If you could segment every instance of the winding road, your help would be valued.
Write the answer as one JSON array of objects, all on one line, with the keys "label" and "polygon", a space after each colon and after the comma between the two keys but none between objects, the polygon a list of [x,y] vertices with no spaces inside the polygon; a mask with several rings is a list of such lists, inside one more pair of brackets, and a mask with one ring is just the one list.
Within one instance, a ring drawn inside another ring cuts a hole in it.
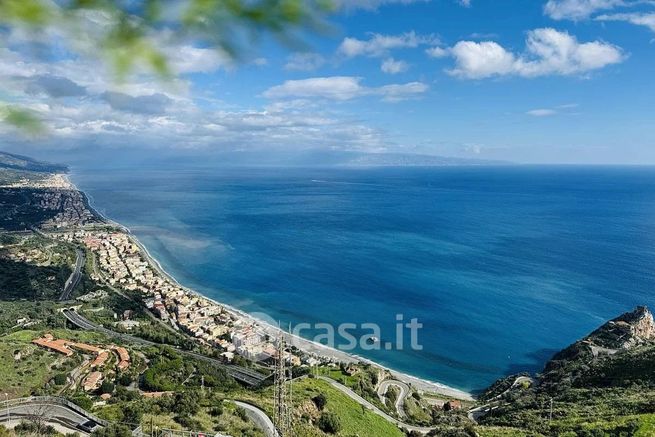
[{"label": "winding road", "polygon": [[398,387],[400,391],[397,398],[395,402],[395,408],[397,413],[400,418],[405,418],[406,416],[404,409],[405,400],[409,394],[411,388],[405,383],[400,381],[394,380],[386,380],[381,382],[380,386],[378,387],[377,392],[379,398],[382,403],[385,403],[386,399],[386,395],[388,391],[389,387],[393,386]]},{"label": "winding road", "polygon": [[89,435],[86,433],[82,433],[77,425],[90,421],[99,426],[106,426],[108,423],[100,419],[87,412],[78,406],[73,404],[63,398],[55,397],[45,396],[43,397],[33,397],[14,399],[10,400],[8,403],[2,402],[2,409],[0,409],[0,422],[5,422],[9,420],[21,419],[28,419],[36,417],[42,418],[44,422],[53,425],[63,427],[69,431],[76,432],[85,435]]},{"label": "winding road", "polygon": [[239,401],[232,401],[238,406],[244,409],[247,415],[255,424],[259,428],[263,431],[266,437],[280,437],[280,435],[277,431],[272,421],[266,413],[257,407],[245,402]]},{"label": "winding road", "polygon": [[411,431],[415,431],[426,434],[434,429],[434,428],[417,426],[405,423],[400,420],[394,418],[383,411],[368,401],[366,400],[349,388],[330,378],[322,376],[318,376],[317,378],[324,380],[343,393],[361,405],[377,414],[389,422],[390,422],[401,428]]},{"label": "winding road", "polygon": [[469,410],[468,414],[468,418],[472,421],[477,423],[478,419],[485,416],[490,412],[498,408],[501,405],[493,403],[500,401],[504,395],[522,383],[526,382],[532,385],[535,384],[534,378],[527,376],[518,376],[515,380],[510,387],[505,390],[501,393],[490,399],[488,403]]}]

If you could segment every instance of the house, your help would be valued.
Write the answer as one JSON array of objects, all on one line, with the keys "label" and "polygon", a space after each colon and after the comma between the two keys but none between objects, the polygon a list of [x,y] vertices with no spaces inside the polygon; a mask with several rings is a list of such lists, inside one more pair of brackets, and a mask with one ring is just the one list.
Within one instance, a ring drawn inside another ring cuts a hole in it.
[{"label": "house", "polygon": [[97,389],[100,385],[102,381],[103,377],[101,372],[95,371],[89,374],[83,383],[83,387],[84,391],[92,391]]},{"label": "house", "polygon": [[109,357],[109,352],[107,351],[102,351],[97,355],[95,359],[91,364],[92,367],[102,367],[108,359]]},{"label": "house", "polygon": [[118,370],[122,371],[128,368],[130,364],[130,357],[128,352],[125,348],[121,347],[116,347],[115,350],[117,353],[119,357],[119,362],[117,366]]},{"label": "house", "polygon": [[63,340],[55,340],[51,334],[46,334],[43,338],[39,338],[32,341],[35,344],[62,354],[68,357],[72,356],[74,352],[68,346],[67,342]]},{"label": "house", "polygon": [[91,353],[96,354],[96,355],[101,353],[103,349],[100,348],[95,346],[90,345],[83,343],[71,343],[71,347],[72,346],[83,351]]}]

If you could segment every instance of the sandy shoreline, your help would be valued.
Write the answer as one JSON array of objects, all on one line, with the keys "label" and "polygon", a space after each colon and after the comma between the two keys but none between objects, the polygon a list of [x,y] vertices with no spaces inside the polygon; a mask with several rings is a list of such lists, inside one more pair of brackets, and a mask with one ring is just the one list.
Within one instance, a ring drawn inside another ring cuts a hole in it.
[{"label": "sandy shoreline", "polygon": [[394,378],[411,385],[419,390],[436,393],[453,398],[465,400],[473,400],[473,396],[469,393],[440,383],[423,379],[391,369],[369,359],[343,351],[288,333],[267,321],[258,319],[239,309],[208,297],[197,291],[189,288],[180,283],[176,278],[165,270],[158,260],[152,256],[145,245],[133,234],[129,228],[101,214],[91,203],[91,198],[74,184],[67,174],[63,176],[69,182],[72,188],[84,194],[91,209],[108,224],[118,227],[128,234],[131,239],[138,245],[148,260],[156,269],[162,275],[189,293],[197,295],[229,310],[247,321],[255,323],[267,334],[273,337],[283,335],[288,343],[307,353],[328,358],[338,362],[354,363],[363,362],[391,372]]}]

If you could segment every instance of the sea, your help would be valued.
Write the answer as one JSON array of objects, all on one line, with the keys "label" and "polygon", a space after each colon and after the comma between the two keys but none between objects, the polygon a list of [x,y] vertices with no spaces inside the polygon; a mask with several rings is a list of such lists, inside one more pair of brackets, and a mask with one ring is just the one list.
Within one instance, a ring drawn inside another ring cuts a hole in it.
[{"label": "sea", "polygon": [[[502,166],[411,168],[232,168],[201,166],[163,168],[139,164],[131,168],[74,167],[71,178],[102,214],[129,227],[167,271],[184,284],[212,298],[248,312],[262,314],[284,326],[307,323],[313,328],[303,332],[308,337],[324,331],[315,324],[353,324],[355,335],[369,334],[369,324],[380,326],[379,344],[394,343],[393,349],[370,350],[370,342],[358,345],[352,352],[401,372],[475,393],[501,377],[523,371],[538,372],[553,354],[608,320],[639,305],[655,306],[655,167]],[[404,328],[404,347],[400,350],[397,337],[398,317],[404,323],[417,319],[415,347],[409,344],[409,328]]]}]

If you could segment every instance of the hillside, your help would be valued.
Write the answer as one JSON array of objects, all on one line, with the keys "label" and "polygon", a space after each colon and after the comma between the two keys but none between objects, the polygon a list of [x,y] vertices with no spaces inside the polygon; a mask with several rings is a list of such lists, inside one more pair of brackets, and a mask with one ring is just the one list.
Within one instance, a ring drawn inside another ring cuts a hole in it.
[{"label": "hillside", "polygon": [[21,170],[35,172],[58,173],[68,172],[68,168],[64,165],[42,162],[29,157],[0,151],[0,169],[4,169]]},{"label": "hillside", "polygon": [[500,380],[479,397],[485,403],[478,418],[479,424],[515,427],[540,435],[611,436],[655,435],[654,419],[655,407],[655,324],[652,313],[645,307],[639,307],[610,321],[587,336],[559,352],[547,363],[542,374],[531,380],[524,376],[517,375]]},{"label": "hillside", "polygon": [[[5,225],[0,227],[0,359],[0,393],[8,393],[12,398],[36,394],[61,395],[108,421],[173,429],[222,431],[232,435],[263,436],[261,429],[234,401],[245,401],[271,417],[273,409],[273,388],[266,384],[256,387],[241,385],[224,371],[220,346],[210,347],[185,331],[173,328],[145,305],[142,293],[120,282],[110,285],[101,266],[119,265],[98,240],[117,245],[115,254],[128,253],[129,240],[108,239],[106,232],[120,232],[107,226],[94,234],[83,234],[80,229],[95,222],[81,193],[67,188],[65,198],[51,197],[63,190],[28,186],[3,188],[0,204]],[[429,436],[469,437],[536,436],[655,436],[655,320],[647,307],[639,307],[606,323],[553,356],[539,376],[515,375],[499,380],[480,395],[477,405],[469,401],[447,403],[449,399],[411,387],[402,402],[396,404],[400,385],[390,386],[382,399],[377,391],[382,381],[393,377],[369,365],[317,365],[310,376],[308,367],[294,366],[293,375],[305,376],[294,381],[292,422],[297,436],[387,437],[404,435],[393,420],[402,417],[403,425],[430,431]],[[112,329],[95,333],[76,329],[59,309],[70,307],[71,303],[56,301],[76,259],[76,248],[87,252],[81,280],[72,293],[78,313],[97,325]],[[97,358],[79,351],[66,356],[42,347],[49,334],[61,344],[88,342],[112,352],[108,364],[95,369],[105,380],[86,390],[83,384],[91,375],[90,360]],[[268,374],[266,363],[250,362],[242,357],[234,357],[233,364]],[[119,368],[118,346],[125,347],[131,361],[127,370]],[[44,182],[21,170],[3,170],[22,175],[30,184],[42,186]],[[123,433],[95,433],[107,436],[131,435],[130,428]],[[118,340],[111,330],[132,336]],[[363,403],[348,395],[348,389],[363,399]],[[366,402],[379,409],[377,413],[366,407]],[[416,429],[406,435],[422,435]],[[27,230],[39,226],[40,232]]]}]

